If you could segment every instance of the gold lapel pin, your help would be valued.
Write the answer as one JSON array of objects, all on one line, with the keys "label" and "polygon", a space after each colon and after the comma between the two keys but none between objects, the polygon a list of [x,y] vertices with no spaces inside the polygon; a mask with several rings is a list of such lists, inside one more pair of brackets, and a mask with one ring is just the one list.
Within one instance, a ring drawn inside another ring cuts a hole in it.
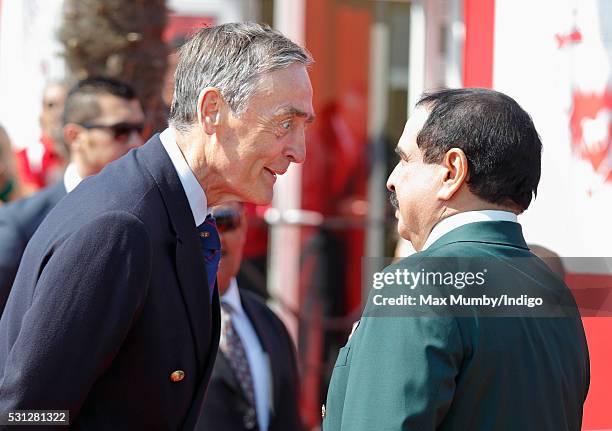
[{"label": "gold lapel pin", "polygon": [[172,372],[170,376],[170,380],[173,382],[179,382],[183,380],[185,376],[185,372],[181,370],[177,370],[173,372]]}]

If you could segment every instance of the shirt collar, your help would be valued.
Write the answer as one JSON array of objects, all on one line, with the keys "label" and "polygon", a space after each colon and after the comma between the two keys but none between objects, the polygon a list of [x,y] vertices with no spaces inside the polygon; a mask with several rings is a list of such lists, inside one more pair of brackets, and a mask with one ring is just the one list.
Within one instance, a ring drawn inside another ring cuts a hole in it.
[{"label": "shirt collar", "polygon": [[75,164],[74,163],[70,163],[65,170],[63,179],[65,188],[67,193],[69,193],[75,189],[82,180],[81,176],[79,174]]},{"label": "shirt collar", "polygon": [[518,222],[517,215],[511,212],[496,210],[480,210],[476,211],[463,212],[453,215],[442,220],[435,225],[425,243],[421,251],[425,250],[445,234],[463,225],[476,222],[487,221],[503,221]]},{"label": "shirt collar", "polygon": [[176,141],[175,134],[171,128],[166,128],[159,136],[163,146],[168,154],[177,173],[188,200],[194,219],[196,227],[203,223],[210,210],[207,206],[207,199],[204,191],[188,164]]},{"label": "shirt collar", "polygon": [[236,278],[232,278],[228,287],[225,293],[221,297],[221,302],[227,304],[231,309],[233,314],[243,314],[244,312],[242,305],[238,288]]}]

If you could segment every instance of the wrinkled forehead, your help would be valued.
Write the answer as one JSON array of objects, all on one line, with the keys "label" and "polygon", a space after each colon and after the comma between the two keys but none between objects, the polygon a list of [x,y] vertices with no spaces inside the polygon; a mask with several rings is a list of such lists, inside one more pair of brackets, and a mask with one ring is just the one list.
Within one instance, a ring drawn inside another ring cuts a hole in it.
[{"label": "wrinkled forehead", "polygon": [[286,68],[277,70],[261,75],[258,79],[255,93],[247,103],[247,108],[254,105],[261,109],[264,104],[271,114],[278,115],[292,115],[305,118],[309,123],[314,120],[314,112],[312,104],[313,92],[309,76],[305,66],[299,63],[295,63]]}]

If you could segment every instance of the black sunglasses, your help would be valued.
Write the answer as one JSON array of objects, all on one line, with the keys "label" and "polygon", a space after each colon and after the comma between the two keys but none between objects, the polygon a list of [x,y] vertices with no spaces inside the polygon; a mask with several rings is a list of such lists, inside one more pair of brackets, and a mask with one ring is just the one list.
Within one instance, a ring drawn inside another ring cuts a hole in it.
[{"label": "black sunglasses", "polygon": [[222,233],[232,231],[240,227],[242,222],[241,213],[233,209],[221,209],[217,210],[214,210],[213,213],[218,231]]},{"label": "black sunglasses", "polygon": [[120,122],[115,124],[107,125],[91,123],[84,123],[80,124],[83,128],[88,129],[105,129],[110,130],[113,134],[114,139],[121,141],[126,141],[134,132],[141,135],[144,129],[144,123],[138,123]]}]

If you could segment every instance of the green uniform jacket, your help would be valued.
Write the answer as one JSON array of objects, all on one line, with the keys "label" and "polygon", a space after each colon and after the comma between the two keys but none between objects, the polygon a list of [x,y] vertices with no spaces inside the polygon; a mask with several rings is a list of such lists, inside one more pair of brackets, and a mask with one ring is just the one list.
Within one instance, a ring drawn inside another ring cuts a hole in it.
[{"label": "green uniform jacket", "polygon": [[[407,312],[376,313],[371,294],[358,327],[338,356],[329,387],[323,422],[323,431],[476,430],[549,431],[580,430],[583,404],[589,387],[589,358],[583,327],[574,301],[566,285],[528,250],[519,223],[486,221],[466,224],[447,233],[428,248],[386,268],[386,272],[406,269],[416,272],[446,265],[450,271],[482,269],[483,260],[494,269],[480,291],[492,297],[513,292],[541,297],[547,303],[565,304],[556,311],[548,311],[546,317],[529,315],[525,306],[502,317],[485,316],[469,307],[458,308],[463,314],[442,311],[438,316],[429,313],[415,317]],[[419,293],[439,292],[444,288],[427,286],[418,289]],[[459,291],[452,286],[448,293],[479,292],[472,287]]]}]

